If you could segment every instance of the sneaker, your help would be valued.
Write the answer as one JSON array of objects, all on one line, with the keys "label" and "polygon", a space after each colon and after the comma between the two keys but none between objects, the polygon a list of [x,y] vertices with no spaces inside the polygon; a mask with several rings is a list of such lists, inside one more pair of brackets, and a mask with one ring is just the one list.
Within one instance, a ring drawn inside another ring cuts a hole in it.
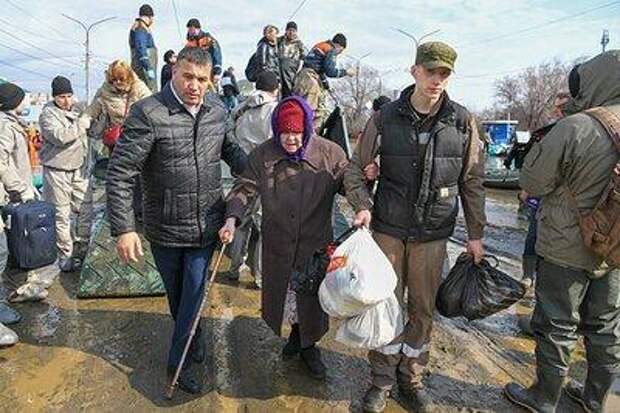
[{"label": "sneaker", "polygon": [[48,297],[48,292],[45,288],[38,284],[32,283],[26,283],[13,292],[9,296],[9,301],[15,303],[19,302],[34,301],[40,301]]},{"label": "sneaker", "polygon": [[387,405],[387,400],[391,391],[379,388],[373,385],[366,393],[363,398],[362,403],[362,407],[365,412],[372,413],[382,413],[385,409]]}]

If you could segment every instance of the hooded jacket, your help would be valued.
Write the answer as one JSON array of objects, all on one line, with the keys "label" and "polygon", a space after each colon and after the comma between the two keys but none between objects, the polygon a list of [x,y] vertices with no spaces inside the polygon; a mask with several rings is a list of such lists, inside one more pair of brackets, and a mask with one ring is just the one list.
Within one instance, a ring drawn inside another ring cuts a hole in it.
[{"label": "hooded jacket", "polygon": [[278,43],[274,44],[269,43],[267,39],[263,37],[258,43],[256,52],[257,60],[257,75],[264,71],[269,71],[275,74],[279,80],[281,76],[280,71],[280,62],[278,54]]},{"label": "hooded jacket", "polygon": [[87,142],[86,131],[78,124],[78,113],[75,107],[70,110],[64,110],[57,106],[53,100],[45,105],[39,118],[39,122],[43,144],[39,152],[40,161],[43,166],[66,171],[73,171],[81,168],[85,161],[87,148]]},{"label": "hooded jacket", "polygon": [[235,125],[235,139],[247,155],[258,146],[272,137],[271,119],[274,108],[277,106],[278,101],[277,97],[265,91],[257,90],[252,93],[249,97],[233,110],[232,115]]},{"label": "hooded jacket", "polygon": [[28,147],[23,126],[20,121],[15,115],[5,112],[0,112],[0,180],[1,184],[0,193],[0,204],[7,203],[6,192],[15,192],[23,198],[30,199],[34,198],[34,190],[32,186],[32,175],[30,162],[28,152]]},{"label": "hooded jacket", "polygon": [[144,21],[138,18],[135,21],[130,31],[129,38],[129,44],[131,52],[131,65],[133,70],[139,74],[152,70],[156,71],[157,67],[157,50],[151,30]]},{"label": "hooded jacket", "polygon": [[[578,70],[580,81],[578,93],[566,106],[567,117],[559,121],[541,141],[534,145],[526,157],[520,178],[521,187],[535,197],[542,197],[538,217],[539,223],[536,250],[544,259],[559,265],[592,272],[604,269],[602,260],[586,248],[580,235],[578,215],[590,212],[596,205],[609,181],[615,165],[620,157],[605,129],[600,123],[583,111],[601,105],[620,117],[620,50],[613,50],[602,54],[579,66]],[[574,195],[574,200],[569,194],[569,187]]]}]

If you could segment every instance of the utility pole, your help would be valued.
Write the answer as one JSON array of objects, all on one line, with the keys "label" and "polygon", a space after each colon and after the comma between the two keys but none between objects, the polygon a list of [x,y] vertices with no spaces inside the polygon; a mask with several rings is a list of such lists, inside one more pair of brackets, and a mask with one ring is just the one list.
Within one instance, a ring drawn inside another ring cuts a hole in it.
[{"label": "utility pole", "polygon": [[90,68],[90,60],[91,56],[90,51],[90,30],[96,26],[105,22],[115,19],[117,17],[110,17],[103,19],[97,21],[87,26],[86,24],[78,20],[63,13],[63,16],[73,21],[78,24],[84,29],[85,33],[85,40],[84,44],[85,48],[85,82],[86,100],[86,104],[88,104],[90,97],[90,84],[89,80]]},{"label": "utility pole", "polygon": [[433,35],[441,31],[440,29],[435,30],[427,33],[418,38],[412,34],[402,29],[398,28],[394,28],[392,29],[404,35],[414,41],[415,46],[415,50],[416,52],[420,44],[423,39]]},{"label": "utility pole", "polygon": [[606,29],[604,29],[602,35],[601,41],[600,43],[602,47],[602,50],[603,54],[606,50],[606,47],[609,43],[610,39],[609,35],[609,31]]}]

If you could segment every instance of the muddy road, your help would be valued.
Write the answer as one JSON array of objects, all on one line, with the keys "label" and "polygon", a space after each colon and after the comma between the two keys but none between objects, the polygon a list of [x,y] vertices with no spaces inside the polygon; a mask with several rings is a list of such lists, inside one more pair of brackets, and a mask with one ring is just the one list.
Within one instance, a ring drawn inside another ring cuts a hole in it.
[{"label": "muddy road", "polygon": [[[5,412],[149,412],[163,410],[215,412],[335,412],[360,411],[359,402],[369,383],[369,370],[364,351],[353,350],[333,341],[337,323],[333,322],[329,335],[320,343],[329,372],[327,382],[317,382],[307,377],[298,360],[283,361],[279,355],[285,340],[274,336],[259,316],[260,293],[246,274],[234,285],[219,276],[212,288],[209,305],[203,314],[203,324],[206,329],[208,355],[206,363],[192,367],[204,376],[204,393],[198,396],[190,396],[178,390],[171,402],[163,397],[167,349],[172,327],[164,297],[130,299],[80,300],[76,298],[78,274],[61,274],[50,290],[50,296],[45,302],[14,305],[23,315],[22,321],[13,327],[22,340],[17,346],[0,350],[0,411]],[[502,387],[512,379],[528,385],[533,377],[533,341],[519,333],[516,318],[531,313],[532,299],[529,295],[515,307],[481,321],[448,320],[437,315],[432,346],[430,375],[425,379],[435,404],[428,408],[438,412],[474,411],[517,412],[502,396]],[[519,278],[519,257],[527,222],[518,217],[515,192],[490,191],[488,207],[490,226],[486,242],[490,251],[500,256],[502,269]],[[450,262],[461,252],[465,233],[460,225],[449,247]],[[412,408],[396,393],[386,412],[406,412]],[[21,280],[22,273],[8,276],[0,289],[0,300]],[[573,374],[583,377],[583,351],[578,349]],[[562,400],[561,412],[578,411],[570,401]],[[620,405],[614,395],[608,407],[609,412],[620,411]]]}]

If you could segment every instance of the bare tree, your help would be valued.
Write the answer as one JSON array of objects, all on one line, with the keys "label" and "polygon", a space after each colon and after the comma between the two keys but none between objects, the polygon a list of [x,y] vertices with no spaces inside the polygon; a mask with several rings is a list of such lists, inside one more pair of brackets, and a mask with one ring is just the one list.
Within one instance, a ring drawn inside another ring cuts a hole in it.
[{"label": "bare tree", "polygon": [[378,72],[373,68],[366,66],[361,66],[357,76],[343,78],[332,84],[333,93],[344,111],[350,135],[355,136],[363,129],[372,111],[369,107],[374,99],[380,95],[382,86]]},{"label": "bare tree", "polygon": [[[556,59],[550,62],[546,62],[534,67],[529,68],[518,74],[505,77],[495,82],[495,98],[494,105],[482,112],[482,119],[490,119],[509,118],[519,121],[519,129],[528,130],[534,130],[550,122],[553,118],[552,112],[554,100],[558,93],[568,90],[567,77],[575,62],[565,63]],[[583,60],[579,58],[576,62]]]}]

